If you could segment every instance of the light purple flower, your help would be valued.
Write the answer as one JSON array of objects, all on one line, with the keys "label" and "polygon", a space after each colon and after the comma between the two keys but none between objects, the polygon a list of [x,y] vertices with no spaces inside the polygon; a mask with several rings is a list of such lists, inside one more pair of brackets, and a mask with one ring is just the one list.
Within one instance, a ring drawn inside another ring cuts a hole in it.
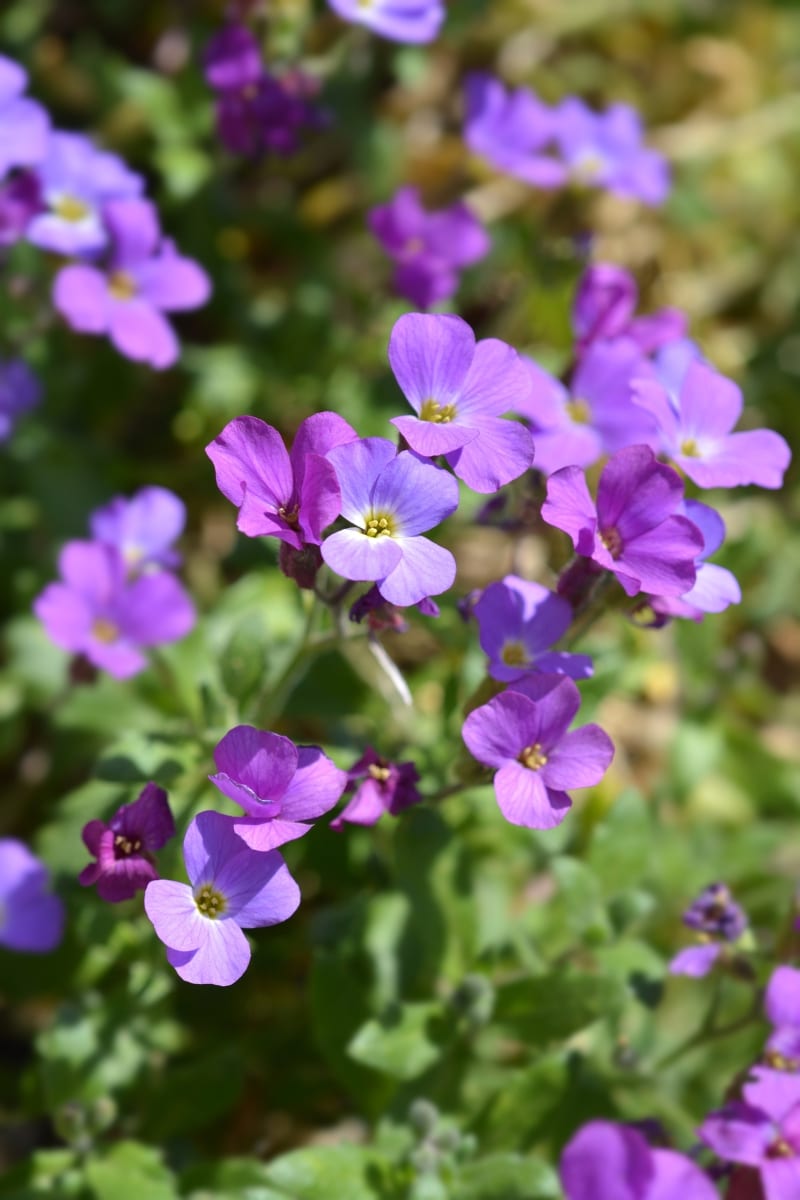
[{"label": "light purple flower", "polygon": [[725,952],[725,946],[738,940],[746,929],[747,919],[743,910],[733,899],[728,887],[722,883],[714,883],[704,888],[683,915],[683,923],[697,933],[699,944],[687,947],[671,960],[668,972],[696,978],[706,975]]},{"label": "light purple flower", "polygon": [[675,470],[657,463],[649,447],[636,445],[620,450],[604,467],[599,482],[596,507],[590,496],[583,472],[576,467],[565,467],[548,478],[547,499],[542,507],[542,519],[571,535],[576,552],[614,574],[629,597],[643,591],[666,596],[681,596],[694,586],[696,575],[695,562],[703,547],[702,533],[685,517],[675,515],[683,497],[683,483]]},{"label": "light purple flower", "polygon": [[185,525],[186,511],[183,501],[170,490],[157,486],[149,486],[141,489],[129,499],[119,495],[90,515],[90,528],[93,540],[117,547],[124,559],[130,574],[137,574],[148,567],[157,566],[172,569],[180,564],[180,556],[172,547],[173,542],[179,538]]},{"label": "light purple flower", "polygon": [[771,430],[764,429],[742,432],[731,432],[739,419],[743,405],[741,390],[734,383],[702,362],[691,362],[685,372],[676,403],[671,400],[668,391],[657,382],[646,380],[633,384],[634,400],[654,416],[659,428],[662,451],[676,463],[694,483],[701,487],[734,487],[752,484],[771,489],[780,488],[791,457],[788,445],[780,435]]},{"label": "light purple flower", "polygon": [[445,9],[442,0],[328,0],[330,7],[344,20],[363,25],[375,33],[394,41],[409,43],[426,43],[435,39],[445,18]]},{"label": "light purple flower", "polygon": [[302,836],[311,829],[309,822],[329,811],[338,801],[346,785],[347,777],[317,746],[296,746],[289,738],[241,724],[229,731],[216,746],[213,757],[218,771],[209,777],[220,791],[245,810],[246,818],[235,818],[236,832],[252,850],[267,851]]},{"label": "light purple flower", "polygon": [[638,318],[634,316],[638,300],[638,289],[634,277],[625,269],[609,263],[597,263],[586,269],[579,282],[572,310],[572,324],[576,335],[578,354],[583,354],[596,341],[625,337],[635,342],[643,354],[650,354],[685,336],[687,323],[685,315],[675,308],[666,308],[650,315]]},{"label": "light purple flower", "polygon": [[628,1126],[597,1119],[583,1125],[564,1148],[560,1164],[560,1177],[568,1200],[718,1200],[718,1193],[707,1176],[690,1159],[675,1151],[651,1148],[639,1131]]},{"label": "light purple flower", "polygon": [[703,548],[696,561],[696,581],[693,587],[681,597],[650,597],[650,607],[660,616],[685,618],[700,621],[706,613],[720,612],[741,601],[741,590],[735,577],[728,569],[704,561],[721,547],[725,536],[725,523],[715,510],[698,501],[685,500],[679,509],[679,514],[685,515],[701,533],[704,543]]},{"label": "light purple flower", "polygon": [[40,163],[47,152],[50,123],[46,112],[38,103],[23,96],[27,83],[27,74],[16,62],[0,54],[0,179],[13,167],[34,166]]},{"label": "light purple flower", "polygon": [[634,197],[650,205],[660,205],[665,200],[670,188],[669,168],[662,154],[644,147],[641,121],[635,110],[624,104],[613,104],[603,113],[596,113],[577,97],[570,97],[559,106],[556,115],[559,147],[572,179],[582,184],[602,187],[624,197]]},{"label": "light purple flower", "polygon": [[537,187],[556,188],[566,182],[567,172],[554,147],[559,127],[555,112],[544,104],[528,89],[507,90],[500,80],[478,72],[466,78],[466,111],[464,137],[468,147],[498,169]]},{"label": "light purple flower", "polygon": [[397,453],[394,445],[384,438],[368,438],[335,447],[328,455],[338,475],[342,498],[341,513],[352,527],[332,533],[322,544],[321,551],[325,564],[348,580],[376,582],[385,600],[402,607],[418,603],[425,598],[446,591],[455,580],[455,560],[450,552],[422,535],[452,514],[458,505],[458,485],[453,477],[410,452]]},{"label": "light purple flower", "polygon": [[144,899],[145,910],[157,934],[167,948],[167,959],[182,979],[189,983],[229,986],[243,976],[252,955],[243,929],[271,926],[291,918],[300,903],[300,891],[278,851],[259,852],[251,849],[235,832],[233,819],[211,811],[200,813],[190,824],[184,843],[184,858],[190,885],[159,879],[148,884]]},{"label": "light purple flower", "polygon": [[36,407],[40,403],[41,389],[38,379],[26,362],[21,359],[12,359],[0,364],[0,444],[8,439],[13,432],[18,417]]},{"label": "light purple flower", "polygon": [[53,290],[53,304],[72,328],[80,332],[108,336],[117,350],[131,360],[146,362],[158,370],[171,366],[179,358],[180,348],[172,327],[163,314],[195,308],[205,303],[210,293],[210,280],[198,263],[179,255],[171,241],[162,241],[155,207],[145,200],[122,200],[105,205],[102,217],[114,240],[110,268],[105,273],[94,266],[75,264],[64,267],[56,277]]},{"label": "light purple flower", "polygon": [[387,812],[394,816],[421,801],[422,797],[417,787],[421,778],[413,761],[394,763],[380,756],[372,747],[368,747],[363,755],[347,773],[349,791],[358,784],[345,808],[331,823],[331,829],[342,830],[346,822],[367,826],[373,825]]},{"label": "light purple flower", "polygon": [[463,202],[457,202],[443,209],[429,213],[421,204],[419,191],[412,187],[402,187],[389,203],[372,209],[368,215],[369,227],[386,252],[397,264],[394,279],[395,290],[420,308],[425,309],[452,296],[458,288],[460,270],[478,261],[489,252],[490,238],[478,220]]},{"label": "light purple flower", "polygon": [[40,183],[38,177],[33,171],[23,170],[16,173],[0,184],[0,247],[12,246],[23,237],[31,220],[42,208]]},{"label": "light purple flower", "polygon": [[120,679],[133,675],[147,666],[143,648],[178,640],[190,631],[197,619],[191,599],[170,572],[160,571],[145,574],[132,581],[128,581],[126,564],[121,554],[113,547],[87,541],[71,541],[63,547],[59,560],[61,581],[47,586],[34,602],[33,609],[52,641],[63,649],[84,656],[93,664]]},{"label": "light purple flower", "polygon": [[215,468],[218,489],[240,509],[236,527],[248,536],[273,536],[299,550],[306,544],[319,545],[325,529],[340,515],[341,493],[336,471],[329,458],[334,447],[357,441],[358,435],[344,419],[332,412],[320,412],[300,423],[291,451],[287,452],[281,435],[271,426],[256,417],[244,416],[233,419],[205,449]]},{"label": "light purple flower", "polygon": [[613,757],[613,742],[599,726],[592,724],[567,732],[580,706],[580,695],[573,681],[565,676],[540,674],[528,677],[467,715],[461,734],[471,754],[486,766],[498,768],[494,781],[497,802],[503,814],[510,823],[538,829],[553,828],[562,822],[572,803],[566,789],[593,786],[600,781]]},{"label": "light purple flower", "polygon": [[34,856],[24,843],[14,838],[1,838],[0,843],[0,946],[13,951],[32,953],[46,953],[54,949],[61,941],[64,922],[64,909],[61,900],[49,891],[49,873],[40,860]]},{"label": "light purple flower", "polygon": [[569,603],[540,584],[508,574],[503,580],[488,584],[472,609],[478,624],[481,647],[489,658],[489,674],[495,679],[512,683],[535,671],[563,674],[575,678],[588,678],[593,672],[591,657],[560,652],[550,652],[549,648],[565,634],[573,619],[573,612]]},{"label": "light purple flower", "polygon": [[82,838],[87,848],[96,860],[81,871],[78,882],[84,886],[97,885],[98,894],[102,900],[113,903],[132,898],[138,890],[143,890],[151,880],[159,877],[152,857],[175,833],[175,826],[165,790],[151,782],[147,784],[134,802],[121,806],[107,823],[98,819],[89,822],[83,827]]},{"label": "light purple flower", "polygon": [[518,408],[525,402],[531,387],[525,364],[514,349],[498,339],[486,339],[477,343],[469,325],[456,315],[405,314],[395,324],[389,341],[389,360],[398,384],[417,415],[391,419],[413,450],[427,458],[443,454],[457,476],[476,492],[491,493],[523,474],[533,463],[534,447],[528,429],[516,422],[502,419],[502,414]]},{"label": "light purple flower", "polygon": [[773,1029],[767,1043],[766,1058],[770,1066],[782,1070],[800,1071],[800,970],[781,964],[773,972],[768,982],[764,999],[765,1013]]}]

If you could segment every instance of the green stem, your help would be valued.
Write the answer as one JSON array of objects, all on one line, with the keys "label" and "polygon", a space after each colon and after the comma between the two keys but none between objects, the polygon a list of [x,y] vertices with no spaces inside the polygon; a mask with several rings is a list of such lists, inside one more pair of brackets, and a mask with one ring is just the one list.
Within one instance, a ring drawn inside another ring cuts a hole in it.
[{"label": "green stem", "polygon": [[653,1070],[658,1071],[672,1064],[692,1050],[708,1042],[730,1036],[746,1028],[760,1017],[761,1005],[761,997],[758,993],[747,1012],[734,1020],[719,1026],[715,1023],[721,991],[721,977],[717,977],[717,986],[707,1015],[700,1027],[687,1039],[655,1063]]}]

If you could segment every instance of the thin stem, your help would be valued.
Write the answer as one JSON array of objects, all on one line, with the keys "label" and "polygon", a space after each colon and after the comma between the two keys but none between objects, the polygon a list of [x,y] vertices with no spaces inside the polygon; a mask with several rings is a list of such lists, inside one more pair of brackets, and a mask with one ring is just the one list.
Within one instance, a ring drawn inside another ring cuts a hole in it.
[{"label": "thin stem", "polygon": [[730,1036],[744,1029],[759,1018],[761,1007],[761,994],[756,994],[750,1007],[743,1015],[730,1022],[719,1026],[715,1024],[721,993],[721,977],[717,976],[715,991],[706,1017],[700,1027],[687,1039],[655,1063],[653,1070],[658,1071],[665,1067],[669,1066],[692,1050],[710,1041]]}]

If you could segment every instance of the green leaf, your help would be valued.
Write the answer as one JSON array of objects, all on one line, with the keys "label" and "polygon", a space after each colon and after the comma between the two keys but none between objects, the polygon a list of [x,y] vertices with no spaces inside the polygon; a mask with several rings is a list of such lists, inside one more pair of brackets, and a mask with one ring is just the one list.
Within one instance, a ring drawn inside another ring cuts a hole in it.
[{"label": "green leaf", "polygon": [[86,1179],[96,1200],[145,1200],[176,1200],[178,1195],[176,1182],[173,1175],[164,1164],[159,1150],[129,1140],[115,1144],[102,1160],[89,1160],[85,1169]]},{"label": "green leaf", "polygon": [[542,976],[518,980],[498,989],[494,1017],[498,1023],[509,1028],[528,1045],[541,1045],[568,1037],[601,1017],[614,1015],[625,1003],[625,988],[619,979],[591,973],[558,970]]},{"label": "green leaf", "polygon": [[539,1161],[514,1154],[494,1154],[462,1168],[450,1194],[450,1200],[559,1200],[561,1193],[557,1178],[551,1169]]},{"label": "green leaf", "polygon": [[[379,1019],[369,1020],[354,1036],[348,1046],[348,1053],[357,1061],[400,1080],[414,1079],[435,1064],[441,1056],[444,1027],[444,1012],[441,1006],[433,1001],[391,1006]],[[434,1028],[438,1021],[439,1029]]]},{"label": "green leaf", "polygon": [[340,1145],[299,1150],[282,1157],[269,1164],[265,1177],[266,1181],[277,1189],[280,1195],[295,1200],[382,1200],[383,1183],[389,1166],[370,1149],[348,1145]]}]

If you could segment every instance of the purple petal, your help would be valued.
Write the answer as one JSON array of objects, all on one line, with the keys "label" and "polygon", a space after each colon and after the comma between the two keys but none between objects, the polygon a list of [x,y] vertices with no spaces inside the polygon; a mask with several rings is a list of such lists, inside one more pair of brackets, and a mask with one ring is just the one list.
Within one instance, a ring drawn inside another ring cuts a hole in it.
[{"label": "purple petal", "polygon": [[791,1073],[769,1069],[765,1067],[758,1067],[753,1070],[751,1079],[743,1089],[744,1100],[754,1108],[759,1109],[777,1123],[781,1123],[786,1117],[800,1102],[800,1073]]},{"label": "purple petal", "polygon": [[723,1161],[759,1165],[765,1160],[767,1150],[774,1137],[773,1125],[763,1110],[749,1103],[733,1102],[718,1112],[710,1114],[698,1130],[699,1136]]},{"label": "purple petal", "polygon": [[282,800],[289,787],[299,764],[298,750],[289,738],[267,731],[262,731],[248,725],[239,725],[230,730],[215,747],[214,760],[220,774],[211,777],[212,782],[226,795],[240,805],[252,816],[261,817],[274,814],[264,814],[263,805]]},{"label": "purple petal", "polygon": [[593,661],[590,656],[560,652],[548,652],[537,656],[534,666],[537,671],[554,674],[563,674],[572,679],[587,679],[592,677],[594,673]]},{"label": "purple petal", "polygon": [[[283,537],[285,526],[276,513],[280,507],[290,505],[294,483],[289,457],[281,437],[275,429],[252,415],[233,419],[205,449],[214,466],[217,485],[224,496],[240,509],[236,527],[249,536],[268,534]],[[296,536],[292,535],[292,544],[300,543]]]},{"label": "purple petal", "polygon": [[491,246],[491,240],[487,232],[465,203],[459,201],[445,209],[428,214],[427,225],[427,240],[436,254],[454,267],[461,268],[474,264],[487,254]]},{"label": "purple petal", "polygon": [[732,487],[754,485],[777,490],[783,483],[783,477],[791,459],[791,451],[785,440],[774,431],[764,429],[730,434],[698,457],[676,454],[675,459],[691,480],[701,487]]},{"label": "purple petal", "polygon": [[532,733],[532,742],[539,742],[548,756],[555,752],[555,748],[562,739],[580,707],[580,694],[577,687],[571,679],[561,676],[555,685],[549,688],[540,700],[535,702],[536,717]]},{"label": "purple petal", "polygon": [[595,508],[588,490],[584,473],[577,467],[569,466],[556,472],[547,479],[547,498],[540,509],[543,520],[569,534],[578,553],[589,553],[593,545],[597,519]]},{"label": "purple petal", "polygon": [[393,539],[402,552],[401,560],[379,582],[381,594],[391,603],[403,607],[418,603],[427,597],[446,591],[453,585],[456,573],[456,563],[450,551],[426,538],[418,537],[400,537]]},{"label": "purple petal", "polygon": [[732,430],[740,417],[743,404],[741,391],[736,384],[703,362],[695,361],[688,366],[680,392],[679,405],[682,436],[701,440],[722,438]]},{"label": "purple petal", "polygon": [[3,105],[0,111],[0,178],[12,167],[25,166],[34,167],[41,163],[46,156],[50,123],[46,111],[37,103],[27,98],[20,98]]},{"label": "purple petal", "polygon": [[[143,849],[151,852],[160,849],[176,832],[174,821],[168,802],[166,790],[149,781],[135,801],[118,809],[110,821],[110,827],[116,833],[121,833],[141,841]],[[84,831],[84,842],[86,839],[87,827]]]},{"label": "purple petal", "polygon": [[406,314],[398,319],[393,328],[389,343],[388,354],[391,367],[401,389],[417,414],[426,400],[432,400],[443,407],[459,400],[475,350],[475,337],[469,325],[459,317],[444,315]]},{"label": "purple petal", "polygon": [[532,387],[530,371],[516,350],[504,342],[497,339],[486,339],[477,343],[471,363],[462,387],[456,410],[461,416],[498,416],[511,411],[522,411],[528,401]]},{"label": "purple petal", "polygon": [[118,624],[123,636],[141,646],[149,646],[175,641],[185,636],[193,627],[196,621],[196,612],[191,599],[177,578],[169,572],[158,571],[143,575],[133,581],[119,597],[114,606],[112,616]]},{"label": "purple petal", "polygon": [[299,490],[299,506],[298,519],[304,542],[315,545],[321,544],[324,530],[336,520],[341,510],[341,492],[336,471],[333,464],[321,455],[308,453],[303,460],[302,480]]},{"label": "purple petal", "polygon": [[347,783],[347,773],[339,768],[316,746],[298,747],[297,769],[282,799],[281,816],[291,821],[311,820],[330,810],[339,800]]},{"label": "purple petal", "polygon": [[536,829],[548,829],[556,827],[563,821],[572,804],[570,798],[564,793],[547,788],[540,773],[529,769],[517,762],[509,762],[499,769],[495,777],[494,786],[498,804],[505,818],[513,824]]},{"label": "purple petal", "polygon": [[698,501],[689,499],[684,502],[682,508],[678,510],[680,515],[685,515],[701,532],[703,539],[702,558],[707,558],[714,554],[723,543],[725,535],[725,524],[721,516],[709,506]]},{"label": "purple petal", "polygon": [[669,517],[654,529],[640,534],[625,546],[621,559],[613,567],[627,595],[634,595],[639,591],[666,596],[682,596],[694,586],[696,578],[695,561],[702,547],[702,536],[693,524],[682,517]]},{"label": "purple petal", "polygon": [[361,529],[349,528],[334,533],[326,538],[321,546],[322,558],[331,569],[344,578],[359,581],[380,581],[401,562],[403,552],[397,538],[384,536],[372,538],[367,536]]},{"label": "purple petal", "polygon": [[560,1165],[560,1177],[568,1200],[644,1200],[644,1196],[650,1197],[650,1186],[654,1179],[655,1169],[653,1154],[641,1133],[626,1126],[598,1120],[590,1122],[580,1128],[563,1150]]},{"label": "purple petal", "polygon": [[358,433],[340,416],[335,412],[324,411],[313,414],[301,422],[295,436],[290,454],[291,463],[297,475],[301,474],[306,455],[311,454],[325,456],[336,446],[358,441]]},{"label": "purple petal", "polygon": [[184,311],[193,309],[206,303],[211,293],[211,283],[208,275],[198,263],[167,248],[158,256],[141,265],[135,272],[141,295],[155,308],[166,311]]},{"label": "purple petal", "polygon": [[723,611],[732,604],[738,604],[741,600],[741,590],[737,580],[730,571],[715,564],[701,563],[697,568],[695,585],[680,598],[683,602],[701,613],[714,613]]},{"label": "purple petal", "polygon": [[604,775],[614,756],[614,745],[606,733],[597,725],[590,724],[566,734],[548,754],[548,762],[542,769],[542,778],[546,785],[557,790],[594,786]]},{"label": "purple petal", "polygon": [[161,941],[169,948],[184,951],[196,949],[204,939],[204,927],[213,923],[200,915],[190,886],[175,881],[158,879],[148,884],[144,897],[145,911]]},{"label": "purple petal", "polygon": [[237,924],[231,919],[202,920],[204,938],[196,950],[189,951],[167,948],[167,959],[182,979],[188,983],[222,986],[230,986],[244,974],[250,961],[251,953],[247,939]]},{"label": "purple petal", "polygon": [[391,423],[395,426],[416,453],[425,457],[431,457],[452,452],[478,438],[479,429],[459,422],[458,417],[448,423],[438,423],[427,421],[411,416],[401,416],[391,419]]},{"label": "purple petal", "polygon": [[61,269],[55,278],[52,297],[54,306],[73,329],[83,333],[100,334],[106,332],[109,326],[111,306],[105,276],[93,267],[72,265]]},{"label": "purple petal", "polygon": [[800,1029],[800,970],[782,965],[775,969],[769,979],[764,998],[764,1007],[767,1018],[773,1026],[791,1026]]},{"label": "purple petal", "polygon": [[501,487],[522,475],[534,462],[534,444],[530,434],[524,426],[513,421],[490,417],[474,418],[478,433],[478,437],[460,449],[446,456],[456,475],[464,481],[472,490],[482,494],[492,494]]},{"label": "purple petal", "polygon": [[168,549],[182,533],[186,518],[186,509],[182,500],[172,492],[162,487],[153,486],[141,488],[130,500],[119,497],[91,514],[90,527],[93,538],[117,546],[121,551],[127,562],[137,566],[143,560],[160,561],[166,565],[172,565],[176,558]]},{"label": "purple petal", "polygon": [[528,374],[530,387],[527,395],[518,397],[513,410],[532,422],[536,431],[553,427],[561,426],[565,418],[565,405],[569,399],[569,394],[564,384],[553,376],[532,359],[521,354],[520,358]]},{"label": "purple petal", "polygon": [[179,344],[170,324],[151,304],[148,299],[132,299],[124,301],[112,301],[109,316],[109,332],[112,343],[119,352],[134,361],[145,362],[156,369],[165,369],[177,361],[180,351]]},{"label": "purple petal", "polygon": [[[244,848],[221,865],[215,881],[227,901],[231,919],[242,928],[266,927],[283,922],[293,915],[300,903],[300,890],[279,853],[273,850],[266,853],[256,852],[248,848],[237,834],[237,840]],[[234,819],[234,829],[240,823]]]},{"label": "purple petal", "polygon": [[47,586],[35,599],[32,606],[35,615],[45,627],[48,636],[59,648],[72,652],[81,651],[86,644],[95,613],[87,599],[64,584],[54,583]]},{"label": "purple petal", "polygon": [[[457,482],[448,473],[421,459],[411,452],[402,452],[387,464],[375,482],[372,493],[372,504],[375,512],[385,512],[395,518],[396,524],[395,540],[410,539],[436,526],[452,514],[458,506],[459,495]],[[386,540],[378,538],[369,541]]]},{"label": "purple petal", "polygon": [[346,822],[367,826],[372,826],[382,817],[386,810],[386,804],[384,794],[378,782],[368,778],[358,787],[347,805],[331,824],[332,829],[341,830]]},{"label": "purple petal", "polygon": [[113,257],[115,268],[127,270],[150,258],[155,251],[161,236],[157,209],[150,201],[138,198],[126,198],[108,202],[103,209],[103,218],[114,245]]},{"label": "purple petal", "polygon": [[389,203],[372,208],[367,215],[367,225],[389,255],[396,258],[403,253],[409,242],[420,237],[427,224],[428,215],[422,205],[418,189],[408,186],[399,189]]},{"label": "purple petal", "polygon": [[695,1163],[683,1155],[670,1150],[656,1149],[651,1152],[655,1170],[655,1176],[647,1193],[647,1200],[719,1200],[719,1194],[710,1180]]},{"label": "purple petal", "polygon": [[674,513],[683,495],[683,484],[677,472],[657,462],[651,450],[642,444],[622,448],[611,458],[602,471],[598,485],[597,504],[599,528],[617,527],[625,542],[659,525]]},{"label": "purple petal", "polygon": [[342,515],[350,522],[364,528],[366,515],[372,510],[372,492],[374,484],[383,470],[397,455],[396,447],[385,438],[372,437],[336,446],[325,456],[334,464],[342,495]]},{"label": "purple petal", "polygon": [[761,1169],[761,1177],[765,1200],[796,1200],[800,1195],[800,1159],[794,1157],[790,1159],[771,1159],[763,1163]]},{"label": "purple petal", "polygon": [[252,817],[234,818],[233,827],[237,835],[247,847],[260,853],[270,851],[310,833],[312,826],[303,822],[284,820],[279,817],[268,819]]},{"label": "purple petal", "polygon": [[364,25],[376,33],[393,40],[414,44],[432,41],[436,36],[445,16],[445,10],[440,0],[384,0],[364,6],[362,0],[328,0],[331,7],[343,18]]},{"label": "purple petal", "polygon": [[13,60],[4,55],[0,55],[0,105],[5,106],[23,93],[27,85],[27,72]]},{"label": "purple petal", "polygon": [[110,873],[101,874],[97,881],[98,896],[103,900],[110,903],[117,903],[134,897],[138,891],[145,889],[151,881],[158,879],[158,871],[147,859],[137,857],[116,860]]},{"label": "purple petal", "polygon": [[469,713],[462,728],[462,737],[470,752],[478,761],[488,766],[500,767],[515,759],[520,752],[535,740],[533,736],[537,723],[535,703],[529,698],[514,691],[508,691]]},{"label": "purple petal", "polygon": [[721,953],[721,945],[709,943],[688,947],[678,953],[671,961],[669,965],[669,973],[697,978],[702,977],[709,973]]}]

